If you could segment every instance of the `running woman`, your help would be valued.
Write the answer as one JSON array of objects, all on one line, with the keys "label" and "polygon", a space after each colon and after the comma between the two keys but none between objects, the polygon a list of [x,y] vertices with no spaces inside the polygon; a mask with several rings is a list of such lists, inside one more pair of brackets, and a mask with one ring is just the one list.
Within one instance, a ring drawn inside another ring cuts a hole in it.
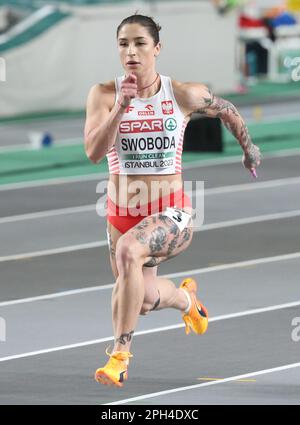
[{"label": "running woman", "polygon": [[[187,249],[192,240],[193,224],[191,202],[183,190],[181,159],[184,131],[192,113],[197,112],[209,117],[219,117],[228,130],[235,136],[243,151],[243,164],[254,176],[256,167],[260,164],[260,150],[252,142],[243,119],[233,104],[214,95],[205,85],[198,83],[182,83],[156,72],[156,60],[162,50],[159,36],[160,26],[149,17],[136,14],[123,20],[117,29],[117,40],[120,60],[126,74],[109,82],[94,85],[88,94],[86,120],[84,133],[86,154],[91,161],[97,165],[106,155],[109,167],[109,177],[107,195],[107,233],[112,271],[116,280],[112,295],[112,317],[115,341],[113,349],[105,366],[96,370],[95,379],[100,383],[121,387],[128,376],[128,363],[132,356],[130,349],[139,314],[145,315],[154,310],[173,308],[180,311],[188,334],[191,330],[197,334],[205,334],[208,324],[208,312],[197,297],[197,285],[194,279],[185,278],[178,289],[170,279],[157,276],[157,268],[160,263],[178,255]],[[171,187],[169,193],[158,191],[154,196],[151,190],[153,182]],[[140,189],[134,192],[132,188]]]}]

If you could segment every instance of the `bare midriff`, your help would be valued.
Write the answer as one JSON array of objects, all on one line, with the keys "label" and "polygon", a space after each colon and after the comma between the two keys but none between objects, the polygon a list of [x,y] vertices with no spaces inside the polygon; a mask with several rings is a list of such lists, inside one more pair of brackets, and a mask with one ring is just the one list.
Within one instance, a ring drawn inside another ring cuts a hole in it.
[{"label": "bare midriff", "polygon": [[183,183],[182,174],[162,175],[128,175],[110,174],[107,193],[111,200],[117,205],[121,207],[129,207],[131,199],[138,195],[140,205],[145,205],[158,199],[163,196],[169,195],[179,190],[183,189]]}]

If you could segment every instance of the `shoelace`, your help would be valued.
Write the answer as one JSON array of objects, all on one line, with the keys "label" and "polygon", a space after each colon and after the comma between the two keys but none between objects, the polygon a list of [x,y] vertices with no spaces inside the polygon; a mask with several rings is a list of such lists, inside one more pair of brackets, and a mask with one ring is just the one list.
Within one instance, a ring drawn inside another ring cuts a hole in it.
[{"label": "shoelace", "polygon": [[110,346],[106,348],[106,353],[110,358],[111,363],[114,365],[116,365],[118,361],[122,360],[126,360],[134,356],[129,352],[125,352],[119,351],[111,353],[108,351],[110,347]]}]

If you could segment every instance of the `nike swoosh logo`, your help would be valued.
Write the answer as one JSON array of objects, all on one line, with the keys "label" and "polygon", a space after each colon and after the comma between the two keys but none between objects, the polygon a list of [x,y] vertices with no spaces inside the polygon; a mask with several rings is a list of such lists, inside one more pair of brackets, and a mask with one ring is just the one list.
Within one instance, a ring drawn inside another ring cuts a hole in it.
[{"label": "nike swoosh logo", "polygon": [[206,315],[204,311],[201,310],[203,309],[199,309],[199,307],[197,303],[196,302],[196,306],[199,313],[202,317],[206,318]]},{"label": "nike swoosh logo", "polygon": [[124,376],[126,372],[126,370],[120,373],[120,377],[119,381],[121,384],[124,380]]}]

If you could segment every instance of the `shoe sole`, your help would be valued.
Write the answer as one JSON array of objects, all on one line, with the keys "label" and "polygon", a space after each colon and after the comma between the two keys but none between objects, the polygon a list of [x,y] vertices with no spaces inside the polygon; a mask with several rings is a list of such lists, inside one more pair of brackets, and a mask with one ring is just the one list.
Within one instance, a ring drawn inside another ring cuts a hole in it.
[{"label": "shoe sole", "polygon": [[191,329],[195,334],[199,335],[203,335],[207,331],[208,325],[208,321],[206,325],[203,330],[197,331],[193,328],[193,323],[190,317],[184,317],[183,319],[186,325],[187,327],[188,325],[188,329],[186,329],[186,334],[188,335],[190,332]]},{"label": "shoe sole", "polygon": [[113,380],[111,376],[110,376],[104,371],[100,371],[102,372],[96,372],[95,375],[95,380],[99,383],[110,386],[123,387],[123,383],[116,381]]},{"label": "shoe sole", "polygon": [[[195,334],[199,335],[203,335],[207,330],[208,326],[208,311],[199,300],[197,300],[196,296],[197,288],[197,284],[195,280],[191,278],[187,278],[181,283],[180,288],[187,290],[187,291],[192,293],[192,297],[196,300],[198,305],[200,305],[201,309],[205,314],[207,322],[205,329],[199,332],[195,330],[194,329],[192,323],[193,323],[189,316],[187,315],[182,317],[185,323],[187,327],[188,325],[188,331],[186,328],[186,334],[189,334],[191,329]],[[204,316],[202,320],[205,320]]]}]

